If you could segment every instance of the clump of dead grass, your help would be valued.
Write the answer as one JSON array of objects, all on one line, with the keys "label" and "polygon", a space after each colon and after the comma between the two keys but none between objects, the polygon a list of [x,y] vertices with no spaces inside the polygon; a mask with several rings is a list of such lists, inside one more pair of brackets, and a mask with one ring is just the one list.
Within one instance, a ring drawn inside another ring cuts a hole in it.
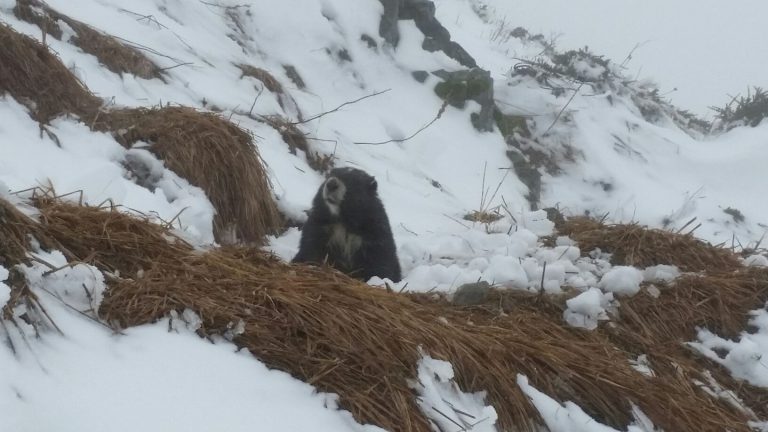
[{"label": "clump of dead grass", "polygon": [[162,70],[136,48],[125,43],[119,41],[114,37],[58,12],[39,0],[17,0],[17,4],[14,9],[14,14],[18,18],[36,25],[44,32],[59,40],[63,37],[63,33],[59,25],[59,21],[67,24],[76,33],[69,41],[85,52],[94,56],[111,71],[118,74],[129,73],[145,79],[163,78]]},{"label": "clump of dead grass", "polygon": [[55,323],[50,319],[34,293],[30,290],[25,277],[19,266],[30,264],[31,256],[30,252],[33,248],[33,240],[36,247],[51,249],[54,245],[53,241],[36,221],[18,210],[16,206],[4,199],[0,198],[0,264],[8,270],[8,278],[3,282],[11,289],[9,299],[0,309],[0,334],[5,333],[7,344],[14,353],[16,349],[8,334],[9,330],[6,325],[6,321],[18,327],[13,308],[23,303],[27,309],[23,319],[39,330],[41,325],[55,328]]},{"label": "clump of dead grass", "polygon": [[283,88],[279,81],[267,71],[264,69],[245,64],[238,64],[237,67],[242,70],[241,78],[245,76],[249,76],[261,81],[270,92],[277,94],[284,93]]},{"label": "clump of dead grass", "polygon": [[92,95],[56,57],[40,43],[4,25],[0,25],[0,91],[8,92],[15,99],[28,105],[35,119],[44,123],[59,115],[74,113],[95,130],[112,132],[120,143],[128,147],[139,141],[151,144],[150,150],[163,160],[168,168],[205,191],[217,211],[214,221],[214,231],[217,241],[223,244],[241,242],[260,245],[266,235],[276,233],[283,223],[273,199],[271,185],[263,163],[249,133],[217,115],[182,107],[123,109],[103,110],[99,99]]},{"label": "clump of dead grass", "polygon": [[704,271],[722,271],[735,270],[741,266],[737,257],[732,251],[706,243],[690,234],[683,234],[657,229],[650,229],[637,224],[606,224],[591,218],[575,217],[568,220],[558,228],[559,235],[567,235],[577,242],[583,252],[588,252],[598,248],[605,252],[613,253],[612,263],[645,267],[661,264],[674,265],[687,272]]},{"label": "clump of dead grass", "polygon": [[194,310],[202,317],[201,335],[231,334],[233,326],[242,321],[244,332],[233,337],[234,343],[251,351],[269,366],[287,371],[323,390],[340,394],[343,408],[349,409],[359,421],[377,424],[390,430],[431,431],[430,425],[419,410],[408,381],[414,378],[420,347],[433,356],[453,362],[460,385],[467,391],[488,390],[489,400],[499,412],[501,429],[531,431],[537,430],[537,413],[515,383],[517,372],[527,375],[534,386],[558,399],[575,401],[599,421],[621,428],[630,422],[630,402],[635,403],[665,430],[748,430],[745,416],[723,402],[713,400],[698,389],[640,375],[629,366],[625,352],[613,346],[604,334],[567,328],[556,309],[540,309],[533,299],[518,303],[513,314],[501,315],[477,308],[461,309],[421,296],[412,297],[374,289],[329,268],[287,265],[253,248],[231,248],[200,254],[162,227],[117,211],[47,201],[39,203],[42,228],[72,260],[85,259],[110,274],[108,293],[98,312],[103,319],[123,326],[144,324],[163,318],[173,311]]},{"label": "clump of dead grass", "polygon": [[321,173],[328,173],[334,166],[334,159],[333,155],[322,154],[311,149],[305,134],[297,127],[297,125],[278,115],[264,116],[263,120],[274,129],[279,132],[284,141],[289,147],[291,154],[296,155],[298,150],[304,152],[308,165],[314,170]]},{"label": "clump of dead grass", "polygon": [[480,211],[474,210],[464,216],[463,219],[468,221],[481,223],[485,224],[489,224],[497,221],[503,218],[503,217],[499,212],[495,211]]},{"label": "clump of dead grass", "polygon": [[64,66],[60,60],[38,41],[15,31],[8,25],[0,24],[0,92],[8,94],[28,107],[33,117],[41,123],[46,123],[57,116],[70,113],[80,115],[97,111],[103,102],[96,97]]},{"label": "clump of dead grass", "polygon": [[163,160],[168,168],[194,185],[203,189],[217,211],[214,221],[214,233],[218,242],[223,244],[244,243],[261,245],[266,235],[276,233],[282,222],[272,195],[272,189],[266,169],[249,133],[216,114],[203,112],[186,107],[120,109],[101,113],[91,126],[97,130],[112,131],[119,142],[128,148],[139,141],[150,144],[149,150]]}]

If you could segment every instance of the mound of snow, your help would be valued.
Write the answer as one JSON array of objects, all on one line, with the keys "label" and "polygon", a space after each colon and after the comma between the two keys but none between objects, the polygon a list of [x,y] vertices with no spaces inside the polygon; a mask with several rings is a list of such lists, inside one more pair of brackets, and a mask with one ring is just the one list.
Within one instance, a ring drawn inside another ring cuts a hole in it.
[{"label": "mound of snow", "polygon": [[676,266],[668,265],[657,265],[655,266],[648,267],[643,270],[643,280],[650,282],[671,282],[681,275],[680,270]]},{"label": "mound of snow", "polygon": [[634,267],[628,266],[615,266],[602,276],[599,283],[599,287],[606,291],[625,296],[634,296],[640,289],[640,285],[643,281],[643,272]]},{"label": "mound of snow", "polygon": [[604,293],[599,289],[593,287],[573,298],[566,301],[567,308],[564,312],[564,319],[569,325],[590,330],[597,328],[598,321],[609,319],[606,309],[614,303],[613,293]]}]

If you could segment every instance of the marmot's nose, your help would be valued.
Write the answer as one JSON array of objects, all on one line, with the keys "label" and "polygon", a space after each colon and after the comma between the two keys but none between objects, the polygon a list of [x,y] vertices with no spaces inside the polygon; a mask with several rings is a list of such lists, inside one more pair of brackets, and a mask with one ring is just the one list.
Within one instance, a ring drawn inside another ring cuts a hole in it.
[{"label": "marmot's nose", "polygon": [[328,192],[335,192],[339,187],[339,183],[337,179],[333,178],[332,178],[328,180],[326,184],[326,188]]}]

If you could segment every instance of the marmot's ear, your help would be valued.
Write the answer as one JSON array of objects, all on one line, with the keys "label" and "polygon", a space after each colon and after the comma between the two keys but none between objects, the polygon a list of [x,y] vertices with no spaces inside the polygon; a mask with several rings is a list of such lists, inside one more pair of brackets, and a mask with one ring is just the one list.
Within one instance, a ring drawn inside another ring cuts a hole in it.
[{"label": "marmot's ear", "polygon": [[368,186],[369,191],[372,192],[376,192],[377,190],[377,182],[374,177],[370,182]]}]

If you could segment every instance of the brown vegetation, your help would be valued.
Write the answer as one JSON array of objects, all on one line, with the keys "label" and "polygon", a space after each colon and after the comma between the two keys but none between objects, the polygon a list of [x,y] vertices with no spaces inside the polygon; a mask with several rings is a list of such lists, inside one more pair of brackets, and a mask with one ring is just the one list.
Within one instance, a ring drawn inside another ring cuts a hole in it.
[{"label": "brown vegetation", "polygon": [[129,73],[141,78],[148,79],[158,78],[162,79],[163,75],[161,69],[136,48],[118,40],[115,37],[97,30],[92,27],[58,12],[39,0],[17,0],[17,4],[13,10],[16,17],[36,25],[45,33],[49,34],[58,40],[64,36],[58,21],[64,22],[77,34],[71,38],[70,42],[77,46],[85,52],[94,56],[108,69],[117,74]]},{"label": "brown vegetation", "polygon": [[5,24],[0,24],[0,94],[7,93],[19,102],[26,105],[35,119],[43,124],[58,116],[69,113],[80,115],[97,111],[101,105],[101,100],[90,93],[86,87],[64,66],[60,60],[38,41],[17,32]]},{"label": "brown vegetation", "polygon": [[558,228],[559,235],[567,235],[577,242],[584,254],[597,248],[613,254],[612,263],[645,267],[661,264],[676,265],[683,271],[698,271],[735,270],[741,266],[737,256],[728,250],[708,244],[689,234],[680,234],[658,229],[650,229],[637,224],[620,224],[610,225],[585,217],[570,218]]},{"label": "brown vegetation", "polygon": [[420,347],[432,356],[450,361],[455,367],[459,384],[467,391],[487,390],[489,399],[499,412],[501,429],[536,431],[537,413],[515,383],[518,372],[526,375],[534,386],[560,400],[572,400],[601,422],[623,428],[631,421],[630,402],[636,404],[663,429],[684,431],[721,430],[747,431],[747,416],[723,401],[713,399],[690,382],[701,375],[702,364],[685,357],[665,358],[678,364],[677,368],[653,364],[657,377],[647,377],[633,370],[627,361],[635,354],[618,343],[608,330],[588,332],[570,328],[562,324],[561,309],[545,297],[519,295],[506,315],[491,307],[457,308],[429,297],[402,295],[372,288],[328,268],[287,265],[253,248],[224,249],[200,254],[160,226],[113,210],[77,206],[40,200],[41,228],[72,261],[85,259],[100,268],[121,276],[108,278],[109,290],[99,312],[104,320],[124,326],[149,323],[189,307],[202,317],[201,335],[232,334],[233,325],[243,322],[244,333],[234,335],[233,342],[247,349],[271,367],[281,369],[320,388],[340,395],[343,407],[350,410],[359,421],[377,424],[390,430],[430,431],[429,424],[417,407],[408,380],[414,378]]},{"label": "brown vegetation", "polygon": [[194,185],[203,189],[217,211],[214,221],[214,233],[218,242],[228,244],[243,242],[254,245],[261,245],[266,235],[275,234],[282,225],[282,220],[275,204],[268,174],[248,132],[215,114],[184,107],[164,107],[115,110],[103,113],[92,123],[95,130],[114,131],[115,138],[127,148],[139,141],[151,144],[149,149],[163,161],[168,168]]}]

